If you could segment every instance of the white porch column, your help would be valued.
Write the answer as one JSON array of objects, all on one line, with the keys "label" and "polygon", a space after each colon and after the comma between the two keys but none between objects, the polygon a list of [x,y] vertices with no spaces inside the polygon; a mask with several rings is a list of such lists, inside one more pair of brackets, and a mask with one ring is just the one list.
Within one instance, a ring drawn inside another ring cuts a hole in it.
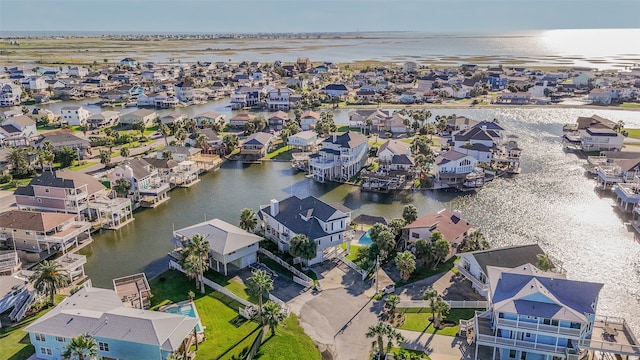
[{"label": "white porch column", "polygon": [[225,276],[228,275],[227,270],[227,263],[225,263],[224,266],[224,272]]}]

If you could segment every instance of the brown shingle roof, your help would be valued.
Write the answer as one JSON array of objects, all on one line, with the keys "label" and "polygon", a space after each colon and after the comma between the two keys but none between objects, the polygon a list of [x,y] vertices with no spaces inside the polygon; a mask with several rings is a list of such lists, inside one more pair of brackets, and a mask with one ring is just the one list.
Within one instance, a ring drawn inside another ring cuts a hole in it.
[{"label": "brown shingle roof", "polygon": [[432,213],[424,215],[413,222],[404,227],[406,229],[429,228],[435,227],[432,231],[439,231],[446,240],[451,242],[465,233],[472,227],[470,223],[465,220],[459,218],[448,210],[444,209],[436,213]]},{"label": "brown shingle roof", "polygon": [[75,215],[71,214],[39,212],[15,210],[11,210],[0,214],[0,227],[5,228],[27,230],[33,231],[46,232],[54,228],[67,221],[74,219]]}]

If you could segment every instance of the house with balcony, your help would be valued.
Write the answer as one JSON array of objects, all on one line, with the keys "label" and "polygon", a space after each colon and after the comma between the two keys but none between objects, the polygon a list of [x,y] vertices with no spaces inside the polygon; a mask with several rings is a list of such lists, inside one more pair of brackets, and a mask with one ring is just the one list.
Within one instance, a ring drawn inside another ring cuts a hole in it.
[{"label": "house with balcony", "polygon": [[3,83],[0,88],[0,106],[15,106],[20,104],[20,100],[22,95],[22,89],[19,85],[11,83]]},{"label": "house with balcony", "polygon": [[245,128],[247,123],[253,119],[254,119],[254,115],[247,113],[239,113],[230,118],[230,119],[229,123],[230,127],[243,129]]},{"label": "house with balcony", "polygon": [[202,125],[202,121],[205,120],[209,122],[210,123],[226,123],[225,115],[223,114],[211,111],[207,111],[207,112],[200,113],[194,116],[193,118],[200,127]]},{"label": "house with balcony", "polygon": [[77,284],[83,282],[89,278],[85,275],[84,266],[86,263],[86,256],[76,253],[66,253],[58,258],[54,260],[56,264],[60,265],[60,269],[67,277],[69,284]]},{"label": "house with balcony", "polygon": [[[0,313],[7,315],[10,322],[17,322],[23,319],[27,311],[36,300],[38,295],[29,279],[32,272],[23,270],[9,274],[4,272],[0,276]],[[0,255],[0,266],[3,262],[2,255]],[[0,328],[5,325],[0,320]]]},{"label": "house with balcony", "polygon": [[254,162],[258,161],[264,157],[269,151],[272,145],[272,143],[275,137],[273,134],[262,132],[258,132],[251,135],[242,143],[240,151],[240,157],[243,162]]},{"label": "house with balcony", "polygon": [[90,111],[81,106],[66,106],[61,109],[61,121],[69,125],[74,126],[81,126],[86,124],[87,120],[92,114]]},{"label": "house with balcony", "polygon": [[456,254],[458,247],[462,245],[466,238],[473,230],[474,226],[462,218],[462,214],[459,210],[450,211],[445,208],[435,213],[429,213],[417,218],[415,221],[403,227],[403,231],[407,233],[408,237],[408,244],[413,244],[419,239],[424,239],[430,242],[431,236],[435,231],[439,232],[442,236],[451,246],[449,254],[445,260]]},{"label": "house with balcony", "polygon": [[157,112],[147,109],[141,109],[122,115],[121,114],[120,123],[122,125],[132,125],[136,123],[140,123],[140,122],[145,124],[145,126],[149,126],[159,117]]},{"label": "house with balcony", "polygon": [[36,141],[35,146],[37,148],[42,148],[46,142],[51,144],[55,153],[61,150],[66,146],[75,150],[81,160],[82,159],[91,154],[91,148],[89,140],[76,136],[69,130],[62,130],[60,131],[49,132],[42,135],[41,138]]},{"label": "house with balcony", "polygon": [[65,252],[70,248],[77,247],[79,243],[90,240],[90,222],[78,221],[78,216],[74,214],[55,213],[17,210],[10,210],[0,214],[0,243],[2,247],[15,249],[21,260],[26,263],[36,263],[58,251]]},{"label": "house with balcony", "polygon": [[603,128],[593,128],[591,127],[583,130],[578,130],[578,135],[581,151],[592,151],[615,150],[619,151],[623,148],[624,136],[620,133],[611,129]]},{"label": "house with balcony", "polygon": [[266,98],[267,108],[272,111],[283,110],[288,111],[290,108],[290,97],[294,94],[293,90],[287,87],[277,87],[272,89],[267,92],[267,100]]},{"label": "house with balcony", "polygon": [[305,152],[311,151],[315,148],[317,140],[317,132],[312,130],[306,130],[308,131],[303,131],[296,134],[292,135],[287,138],[287,143],[288,145]]},{"label": "house with balcony", "polygon": [[89,125],[90,129],[97,129],[105,127],[109,127],[118,124],[120,120],[120,113],[117,111],[104,111],[104,112],[93,114],[86,120]]},{"label": "house with balcony", "polygon": [[[22,266],[22,263],[20,259],[16,250],[0,250],[0,276],[12,275],[20,270]],[[8,248],[5,243],[2,248]],[[0,298],[2,295],[0,293]]]},{"label": "house with balcony", "polygon": [[0,144],[17,147],[20,146],[28,146],[38,135],[36,124],[31,118],[25,115],[19,115],[10,117],[3,121],[0,126]]},{"label": "house with balcony", "polygon": [[352,110],[348,112],[349,120],[349,127],[360,127],[363,132],[366,128],[371,131],[379,131],[384,130],[385,124],[389,116],[388,112],[384,111],[380,109],[376,108],[377,109],[362,109]]},{"label": "house with balcony", "polygon": [[434,176],[433,189],[448,189],[453,188],[461,190],[474,189],[482,186],[485,181],[485,175],[482,169],[478,168],[478,160],[474,157],[468,154],[454,150],[449,150],[437,156],[434,162],[432,170]]},{"label": "house with balcony", "polygon": [[137,98],[136,103],[138,107],[154,107],[160,109],[176,108],[179,104],[179,100],[173,95],[169,95],[165,92],[157,92],[159,93],[140,94]]},{"label": "house with balcony", "polygon": [[339,135],[334,134],[322,142],[322,149],[317,153],[310,156],[309,165],[310,172],[314,180],[320,182],[333,181],[342,182],[346,181],[357,174],[365,164],[368,157],[369,150],[368,139],[362,134],[355,132],[347,132]]},{"label": "house with balcony", "polygon": [[493,160],[493,153],[496,148],[504,142],[503,133],[504,129],[494,122],[480,122],[474,126],[458,133],[453,135],[454,150],[471,156],[480,162],[489,163]]},{"label": "house with balcony", "polygon": [[280,201],[273,199],[268,206],[261,206],[259,213],[261,221],[261,227],[266,237],[276,243],[281,251],[289,251],[289,239],[298,234],[305,235],[318,244],[316,257],[308,261],[306,265],[313,265],[324,261],[330,253],[343,243],[352,240],[353,232],[349,227],[351,220],[351,213],[345,207],[328,204],[312,196],[303,198],[292,196]]},{"label": "house with balcony", "polygon": [[394,140],[388,140],[379,147],[377,157],[379,166],[377,171],[372,171],[362,170],[361,175],[363,181],[361,185],[362,190],[378,192],[386,192],[403,188],[407,182],[413,177],[414,159],[411,153],[410,144]]},{"label": "house with balcony", "polygon": [[530,244],[495,248],[496,249],[483,250],[458,254],[460,259],[456,266],[461,274],[472,283],[472,287],[481,295],[485,297],[489,295],[488,275],[487,266],[493,266],[507,268],[515,268],[529,263],[533,264],[537,263],[537,256],[545,253],[538,244]]},{"label": "house with balcony", "polygon": [[262,239],[262,237],[248,232],[236,226],[219,219],[213,219],[174,231],[172,242],[176,245],[177,249],[183,248],[196,234],[202,235],[209,243],[210,248],[209,255],[209,267],[227,276],[229,269],[233,271],[245,268],[257,261],[258,244]]},{"label": "house with balcony", "polygon": [[312,110],[307,110],[301,114],[301,120],[300,118],[301,125],[301,129],[304,131],[315,129],[315,127],[317,123],[320,119],[320,115],[318,112],[310,111]]},{"label": "house with balcony", "polygon": [[[192,147],[200,147],[203,154],[217,154],[221,152],[224,148],[223,139],[217,132],[210,128],[199,129],[199,132],[192,134],[186,139],[185,138],[185,143],[190,145]],[[198,140],[202,135],[204,140],[202,143],[198,144]]]},{"label": "house with balcony", "polygon": [[169,200],[168,193],[170,186],[166,178],[162,177],[157,169],[153,168],[145,159],[135,158],[126,161],[114,168],[109,175],[111,186],[112,189],[120,178],[128,180],[131,186],[127,195],[133,202],[134,208],[141,207],[153,208],[166,201]]},{"label": "house with balcony", "polygon": [[286,112],[282,111],[277,111],[269,116],[268,121],[268,125],[270,129],[277,130],[282,130],[286,125],[286,124],[289,120],[289,116]]},{"label": "house with balcony", "polygon": [[240,109],[253,106],[257,104],[261,101],[261,89],[252,87],[239,87],[231,96],[231,109]]},{"label": "house with balcony", "polygon": [[197,331],[198,318],[184,315],[158,311],[141,310],[124,306],[119,296],[114,290],[89,287],[85,287],[67,298],[47,313],[25,328],[35,349],[35,358],[46,360],[60,359],[66,345],[75,337],[82,335],[94,338],[97,344],[98,356],[104,359],[148,359],[165,360],[172,352],[186,356],[194,342]]}]

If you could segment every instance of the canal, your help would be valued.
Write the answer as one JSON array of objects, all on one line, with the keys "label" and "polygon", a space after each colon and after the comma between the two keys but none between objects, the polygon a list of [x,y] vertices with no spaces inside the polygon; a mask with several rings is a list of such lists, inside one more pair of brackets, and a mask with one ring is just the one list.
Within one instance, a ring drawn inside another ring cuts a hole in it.
[{"label": "canal", "polygon": [[[395,194],[361,193],[358,188],[346,185],[318,184],[293,171],[287,163],[273,162],[248,166],[229,161],[218,171],[204,175],[200,183],[188,189],[177,189],[170,193],[171,200],[155,209],[144,210],[135,214],[136,220],[119,231],[111,231],[96,235],[93,243],[81,251],[89,257],[86,270],[96,286],[111,287],[112,278],[142,271],[153,277],[166,268],[166,255],[172,248],[170,240],[173,227],[180,228],[206,219],[219,218],[237,225],[241,208],[249,207],[256,210],[271,199],[281,199],[292,194],[301,196],[314,195],[328,202],[340,202],[354,210],[354,216],[364,213],[394,218],[399,217],[405,204],[414,204],[421,214],[445,208],[461,210],[467,219],[481,228],[494,247],[536,242],[553,256],[563,261],[569,279],[601,282],[605,284],[600,297],[599,312],[625,317],[636,332],[640,334],[640,244],[629,227],[624,225],[625,220],[612,208],[613,198],[595,191],[595,182],[585,176],[584,159],[563,151],[560,140],[562,124],[576,121],[577,116],[589,116],[595,113],[614,120],[622,120],[630,127],[640,128],[640,112],[604,110],[539,108],[533,109],[501,108],[497,109],[478,109],[434,110],[434,115],[455,113],[481,120],[497,118],[508,131],[518,135],[523,152],[522,173],[516,177],[497,179],[474,194],[457,194],[428,191],[407,192]],[[346,122],[346,110],[338,110],[336,117],[340,123]]]}]

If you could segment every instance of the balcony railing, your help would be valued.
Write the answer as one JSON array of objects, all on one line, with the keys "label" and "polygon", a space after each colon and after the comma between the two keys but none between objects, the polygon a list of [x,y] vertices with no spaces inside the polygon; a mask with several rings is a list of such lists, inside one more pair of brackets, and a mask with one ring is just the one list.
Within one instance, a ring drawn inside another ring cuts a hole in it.
[{"label": "balcony railing", "polygon": [[542,344],[540,343],[526,341],[499,337],[497,336],[476,334],[476,340],[479,345],[498,346],[506,346],[510,349],[529,350],[535,350],[550,353],[564,354],[565,352],[566,346]]},{"label": "balcony railing", "polygon": [[579,338],[581,334],[581,329],[568,328],[564,327],[548,325],[544,324],[527,322],[521,321],[511,320],[499,318],[496,322],[496,326],[500,328],[507,328],[512,329],[533,331],[546,334],[553,335],[559,335],[566,337]]},{"label": "balcony railing", "polygon": [[461,273],[474,284],[479,287],[482,291],[487,291],[490,289],[489,288],[488,284],[482,282],[474,276],[466,269],[462,266],[458,265],[456,265],[456,267],[460,273]]}]

